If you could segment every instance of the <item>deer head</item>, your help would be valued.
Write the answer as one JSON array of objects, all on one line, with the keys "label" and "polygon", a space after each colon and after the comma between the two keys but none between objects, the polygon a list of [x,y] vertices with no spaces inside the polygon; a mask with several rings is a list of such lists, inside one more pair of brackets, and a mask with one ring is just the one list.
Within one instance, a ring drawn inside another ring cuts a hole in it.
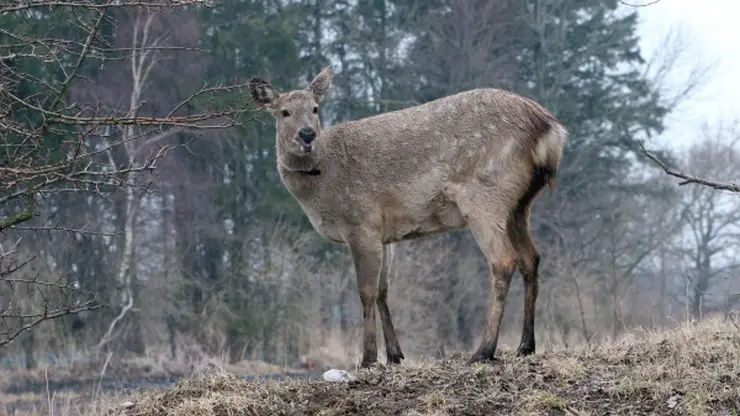
[{"label": "deer head", "polygon": [[316,141],[320,140],[321,126],[319,118],[319,105],[331,84],[333,72],[330,66],[320,72],[314,79],[308,88],[281,93],[267,81],[258,77],[250,78],[249,83],[252,96],[259,107],[268,111],[276,118],[277,138],[279,146],[286,151],[293,154],[309,154],[314,150]]}]

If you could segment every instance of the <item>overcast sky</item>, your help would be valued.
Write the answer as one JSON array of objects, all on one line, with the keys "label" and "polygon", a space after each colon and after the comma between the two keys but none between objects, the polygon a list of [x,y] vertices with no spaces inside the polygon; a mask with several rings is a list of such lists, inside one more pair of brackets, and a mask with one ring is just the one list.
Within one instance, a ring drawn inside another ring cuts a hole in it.
[{"label": "overcast sky", "polygon": [[[686,58],[683,65],[712,61],[717,62],[700,93],[669,118],[667,131],[661,136],[660,141],[681,147],[689,145],[696,140],[700,122],[705,121],[714,122],[722,120],[740,119],[740,28],[737,21],[740,14],[740,0],[661,0],[656,4],[638,9],[641,20],[640,33],[644,55],[648,58],[659,49],[660,42],[672,28],[681,27],[684,31],[687,42]],[[678,68],[672,81],[680,83],[682,68]],[[653,0],[624,0],[633,4],[643,4]]]}]

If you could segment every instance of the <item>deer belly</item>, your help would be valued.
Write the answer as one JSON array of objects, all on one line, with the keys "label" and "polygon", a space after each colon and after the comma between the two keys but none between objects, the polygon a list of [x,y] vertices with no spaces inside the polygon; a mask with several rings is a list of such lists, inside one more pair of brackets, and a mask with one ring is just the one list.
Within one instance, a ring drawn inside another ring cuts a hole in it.
[{"label": "deer belly", "polygon": [[410,210],[404,213],[396,212],[386,214],[384,224],[384,239],[386,243],[397,242],[425,237],[464,228],[467,224],[462,214],[456,204],[449,202],[435,207],[435,210]]}]

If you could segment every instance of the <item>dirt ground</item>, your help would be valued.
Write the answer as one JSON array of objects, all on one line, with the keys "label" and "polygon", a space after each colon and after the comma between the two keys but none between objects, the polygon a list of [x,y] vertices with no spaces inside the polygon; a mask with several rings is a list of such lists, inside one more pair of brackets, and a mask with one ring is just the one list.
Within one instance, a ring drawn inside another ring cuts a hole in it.
[{"label": "dirt ground", "polygon": [[617,343],[591,346],[516,359],[511,352],[501,352],[496,363],[467,365],[463,355],[440,361],[432,360],[389,367],[380,364],[375,368],[355,372],[358,381],[347,383],[316,381],[247,382],[227,373],[207,374],[181,381],[170,388],[127,394],[109,400],[107,408],[99,410],[107,415],[147,416],[155,415],[196,416],[229,415],[576,415],[740,415],[740,329],[730,322],[712,321],[658,333],[638,333]]}]

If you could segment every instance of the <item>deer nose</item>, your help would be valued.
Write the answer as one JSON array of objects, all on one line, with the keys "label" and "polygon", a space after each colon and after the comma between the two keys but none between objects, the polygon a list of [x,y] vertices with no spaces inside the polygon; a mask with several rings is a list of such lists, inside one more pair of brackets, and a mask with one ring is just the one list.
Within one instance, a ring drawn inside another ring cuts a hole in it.
[{"label": "deer nose", "polygon": [[314,129],[310,127],[304,127],[299,130],[298,134],[302,141],[303,141],[308,144],[312,142],[315,138],[316,137],[316,133]]}]

